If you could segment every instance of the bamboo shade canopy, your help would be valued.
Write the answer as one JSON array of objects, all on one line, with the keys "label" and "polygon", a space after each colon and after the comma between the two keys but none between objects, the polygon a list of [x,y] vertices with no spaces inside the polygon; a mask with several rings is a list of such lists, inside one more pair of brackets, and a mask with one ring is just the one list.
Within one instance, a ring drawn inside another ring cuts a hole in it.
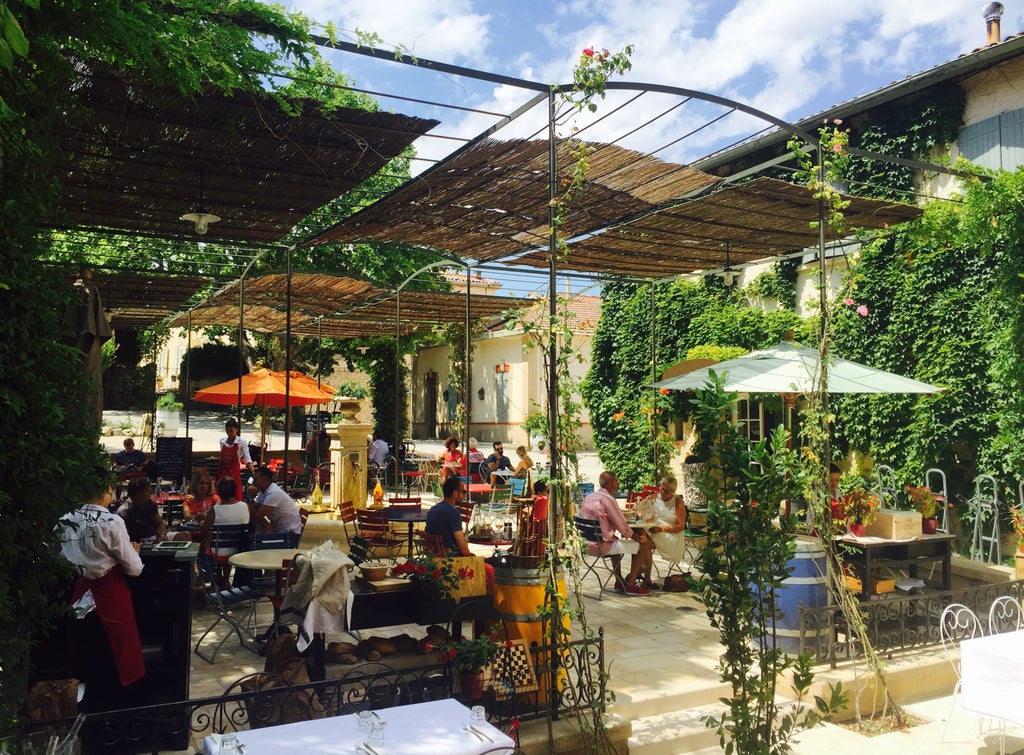
[{"label": "bamboo shade canopy", "polygon": [[[291,286],[292,332],[297,335],[345,338],[379,335],[390,336],[395,334],[396,298],[395,292],[377,288],[366,282],[345,277],[314,273],[293,273]],[[443,324],[465,321],[466,295],[455,292],[404,290],[400,296],[400,331],[404,334],[429,331]],[[244,328],[269,334],[285,332],[287,326],[286,297],[287,275],[271,274],[243,282]],[[187,314],[181,314],[170,324],[181,327],[191,323],[194,328],[215,325],[238,325],[239,288],[237,281],[222,289],[191,312],[191,321]],[[516,298],[479,295],[471,295],[470,314],[475,319],[495,317],[520,303]]]},{"label": "bamboo shade canopy", "polygon": [[[113,328],[146,328],[185,308],[202,289],[209,285],[210,279],[203,277],[144,272],[90,268],[90,274],[99,291],[102,303]],[[80,277],[76,270],[66,273],[72,281]]]},{"label": "bamboo shade canopy", "polygon": [[[807,188],[771,178],[759,178],[747,183],[735,185],[639,218],[571,243],[567,261],[559,266],[577,271],[649,277],[666,277],[724,266],[727,242],[731,264],[741,264],[818,245],[818,230],[810,225],[818,218],[818,202]],[[909,205],[849,196],[850,204],[843,212],[848,228],[876,229],[910,220],[920,214],[920,209]],[[543,267],[548,266],[548,252],[539,250],[515,259],[515,263]],[[826,239],[832,239],[835,235],[826,227]]]},{"label": "bamboo shade canopy", "polygon": [[[398,240],[424,247],[443,249],[464,258],[485,261],[526,251],[548,242],[548,144],[546,140],[521,140],[501,141],[489,139],[473,145],[427,171],[382,200],[361,211],[307,242],[311,245],[370,240]],[[594,143],[589,158],[588,185],[579,204],[570,207],[563,229],[571,236],[587,233],[714,183],[718,179],[690,167],[666,162],[613,145]],[[564,141],[557,146],[561,181],[568,181],[575,166],[570,144]]]},{"label": "bamboo shade canopy", "polygon": [[[174,90],[131,79],[128,73],[92,64],[73,85],[82,105],[54,129],[65,161],[56,168],[64,189],[52,227],[122,231],[159,237],[270,243],[284,238],[303,218],[373,175],[438,121],[394,114],[342,108],[326,114],[310,101],[292,101],[300,116],[287,116],[269,93],[202,94],[190,100]],[[181,215],[199,210],[201,172],[203,208],[221,218],[200,238]]]}]

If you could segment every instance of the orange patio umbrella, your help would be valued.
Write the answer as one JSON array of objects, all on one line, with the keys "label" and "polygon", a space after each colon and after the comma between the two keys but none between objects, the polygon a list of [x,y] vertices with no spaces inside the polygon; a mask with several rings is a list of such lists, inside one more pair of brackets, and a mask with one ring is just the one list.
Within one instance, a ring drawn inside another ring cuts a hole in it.
[{"label": "orange patio umbrella", "polygon": [[[243,405],[255,405],[263,407],[265,420],[265,411],[267,407],[281,407],[285,405],[286,388],[285,371],[276,372],[265,368],[260,368],[241,377],[241,401]],[[296,371],[291,371],[287,392],[289,405],[294,406],[314,405],[329,402],[337,389],[321,384],[318,388],[315,379]],[[192,400],[222,405],[235,405],[239,398],[239,379],[234,379],[199,390],[193,395]],[[261,437],[261,447],[265,439],[265,428]],[[264,420],[262,428],[267,426]]]}]

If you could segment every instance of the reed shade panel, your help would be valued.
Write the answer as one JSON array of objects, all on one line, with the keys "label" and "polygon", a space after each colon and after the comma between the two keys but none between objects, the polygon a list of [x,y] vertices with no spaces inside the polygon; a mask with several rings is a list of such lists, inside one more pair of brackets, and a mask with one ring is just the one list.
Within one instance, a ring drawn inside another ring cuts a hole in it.
[{"label": "reed shade panel", "polygon": [[[818,231],[810,225],[818,216],[817,201],[807,188],[775,179],[759,178],[744,184],[730,186],[707,195],[651,213],[572,243],[567,258],[559,267],[582,272],[664,277],[723,267],[725,263],[725,246],[728,242],[731,264],[738,265],[818,245]],[[877,229],[910,220],[921,214],[914,206],[847,196],[851,203],[844,211],[847,228]],[[543,268],[548,266],[548,251],[542,250],[519,257],[515,262]],[[828,228],[825,237],[831,240],[835,237]]]},{"label": "reed shade panel", "polygon": [[196,238],[193,228],[179,216],[198,209],[200,174],[202,168],[205,209],[221,217],[202,239],[270,243],[279,241],[309,214],[375,174],[439,121],[394,114],[344,108],[325,113],[311,100],[292,101],[300,117],[286,115],[269,93],[238,92],[230,95],[211,92],[189,98],[172,89],[134,78],[131,74],[88,61],[77,67],[78,80],[68,83],[82,104],[53,129],[64,161],[55,168],[64,188],[57,211],[48,223],[53,227],[116,230],[164,238]]},{"label": "reed shade panel", "polygon": [[[210,279],[205,277],[183,276],[146,272],[114,271],[90,266],[93,281],[99,289],[100,296],[113,328],[145,328],[163,320],[186,307],[210,283]],[[65,273],[69,281],[74,281],[81,276],[76,266]]]},{"label": "reed shade panel", "polygon": [[[434,166],[392,194],[310,240],[309,245],[377,239],[396,240],[451,252],[461,257],[484,261],[519,253],[548,243],[548,144],[546,140],[485,140]],[[715,183],[718,179],[688,166],[669,163],[614,145],[595,143],[588,159],[588,188],[580,202],[569,207],[563,228],[568,237],[586,233]],[[561,141],[557,149],[562,182],[570,180],[575,164],[569,143]]]},{"label": "reed shade panel", "polygon": [[[337,337],[341,338],[374,335],[395,335],[396,298],[394,293],[355,279],[314,273],[295,273],[292,277],[292,332],[296,335]],[[428,331],[446,323],[464,322],[466,298],[464,293],[414,290],[406,290],[401,293],[400,329],[403,334]],[[272,274],[244,281],[244,327],[258,332],[279,333],[286,329],[286,274]],[[226,286],[190,313],[193,327],[236,324],[238,320],[238,282]],[[511,297],[471,295],[471,314],[474,319],[492,319],[523,302]],[[189,318],[182,313],[171,324],[184,327]]]}]

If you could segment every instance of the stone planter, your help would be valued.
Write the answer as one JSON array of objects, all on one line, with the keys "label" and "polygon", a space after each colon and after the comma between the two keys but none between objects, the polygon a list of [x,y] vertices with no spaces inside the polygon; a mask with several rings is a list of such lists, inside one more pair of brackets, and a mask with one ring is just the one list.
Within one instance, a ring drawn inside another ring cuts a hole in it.
[{"label": "stone planter", "polygon": [[[180,420],[180,412],[176,410],[172,411],[158,408],[156,412],[156,417],[158,434],[165,436],[172,437],[176,436],[179,428]],[[162,424],[163,430],[159,431]]]}]

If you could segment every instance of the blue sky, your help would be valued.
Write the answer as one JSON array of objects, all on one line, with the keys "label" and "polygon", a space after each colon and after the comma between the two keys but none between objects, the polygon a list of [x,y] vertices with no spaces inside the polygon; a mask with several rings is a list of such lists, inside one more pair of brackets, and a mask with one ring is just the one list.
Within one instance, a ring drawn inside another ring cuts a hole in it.
[{"label": "blue sky", "polygon": [[[569,81],[581,50],[588,46],[615,50],[633,44],[632,68],[622,80],[692,88],[737,100],[787,120],[797,120],[964,54],[986,44],[981,0],[701,0],[502,0],[291,0],[283,5],[321,23],[333,23],[342,39],[355,40],[355,29],[379,35],[386,49],[399,49],[424,58],[547,83]],[[360,87],[506,114],[527,99],[525,92],[352,55],[329,55],[332,65],[351,76]],[[689,161],[757,132],[764,124],[735,114],[657,156],[674,161]],[[382,107],[400,112],[435,117],[444,122],[433,133],[463,139],[477,134],[496,118],[381,98]],[[686,112],[664,118],[621,144],[642,151],[655,150],[709,117],[713,110],[688,106]],[[615,122],[615,99],[611,94],[597,115],[612,114],[586,134],[592,140],[623,134],[630,123]],[[1008,0],[1002,20],[1003,37],[1024,30],[1024,0]],[[416,145],[425,159],[439,158],[459,145],[452,139],[430,139]],[[505,138],[531,135],[543,112],[497,134]],[[665,109],[652,100],[648,108],[632,105],[627,118],[640,121]],[[587,125],[583,116],[573,126]]]}]

